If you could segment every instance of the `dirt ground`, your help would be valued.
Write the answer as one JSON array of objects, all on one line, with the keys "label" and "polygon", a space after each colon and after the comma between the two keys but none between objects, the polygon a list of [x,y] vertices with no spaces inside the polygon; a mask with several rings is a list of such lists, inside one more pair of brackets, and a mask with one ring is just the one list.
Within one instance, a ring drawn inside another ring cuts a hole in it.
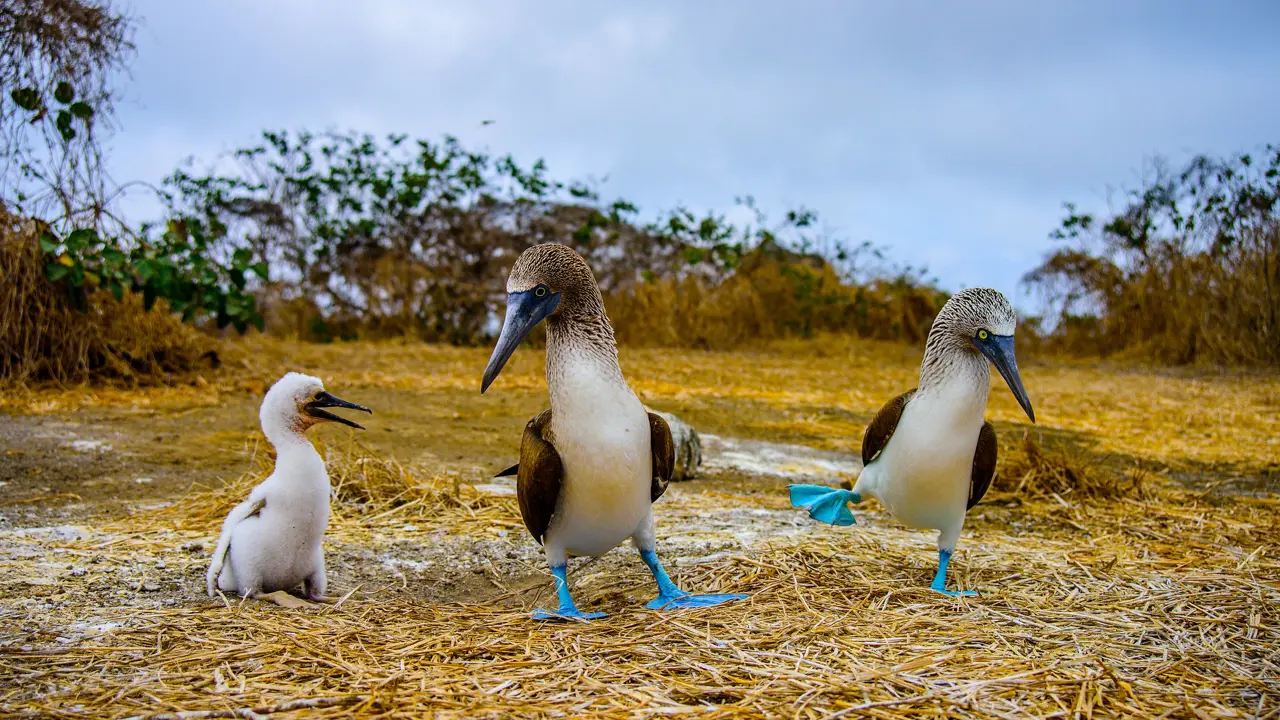
[{"label": "dirt ground", "polygon": [[[255,453],[262,453],[257,403],[274,370],[249,369],[223,378],[198,379],[177,388],[108,392],[81,388],[15,392],[0,404],[0,716],[75,716],[93,710],[106,718],[145,712],[147,698],[165,694],[147,681],[59,679],[55,664],[118,648],[136,663],[138,641],[162,643],[147,613],[241,613],[233,617],[278,618],[283,610],[227,607],[204,594],[204,573],[219,523],[167,525],[165,512],[189,496],[253,471]],[[1077,564],[1088,574],[1079,591],[1102,599],[1109,591],[1101,569],[1130,562],[1158,564],[1125,580],[1147,593],[1172,560],[1152,560],[1180,532],[1206,558],[1251,573],[1248,581],[1214,580],[1214,587],[1246,594],[1241,631],[1252,638],[1253,648],[1230,656],[1233,667],[1252,667],[1250,681],[1189,705],[1176,684],[1153,692],[1146,706],[1137,672],[1113,686],[1139,693],[1119,705],[1096,701],[1099,715],[1126,715],[1124,708],[1187,707],[1187,716],[1242,717],[1280,712],[1280,678],[1265,648],[1277,649],[1280,381],[1273,377],[1176,376],[1154,371],[1029,363],[1024,371],[1041,423],[1033,431],[1043,445],[1118,474],[1139,472],[1165,499],[1024,498],[997,492],[972,512],[952,568],[952,582],[959,587],[1002,588],[1034,583],[996,552],[1047,553],[1069,576]],[[624,366],[645,403],[679,414],[702,434],[704,463],[697,478],[672,487],[657,507],[660,552],[676,579],[696,590],[748,582],[742,564],[845,537],[844,561],[882,570],[876,580],[902,589],[924,588],[936,562],[933,535],[900,527],[872,501],[857,509],[859,525],[837,536],[787,505],[785,484],[794,481],[834,484],[857,473],[861,429],[882,400],[911,385],[918,354],[861,348],[782,348],[761,355],[625,351]],[[483,398],[476,389],[484,352],[405,346],[251,347],[246,354],[272,357],[272,366],[316,372],[336,395],[374,408],[363,433],[328,425],[311,432],[328,449],[357,436],[371,453],[396,460],[419,476],[446,477],[480,494],[510,499],[511,481],[491,476],[514,462],[523,423],[546,405],[539,352],[521,350],[510,371]],[[415,517],[408,509],[365,514],[339,506],[326,544],[330,586],[350,603],[334,612],[491,606],[505,623],[525,622],[529,610],[554,602],[542,554],[509,508],[496,522]],[[570,575],[580,607],[631,617],[653,593],[652,581],[628,545],[599,559],[574,560]],[[325,684],[317,679],[293,693],[275,683],[244,684],[196,702],[170,700],[150,712],[271,705],[271,701],[315,695]],[[990,414],[1002,434],[1027,432],[1030,428],[1001,384],[993,384]],[[749,715],[771,705],[730,692],[725,701],[686,700],[676,715],[730,709]],[[960,715],[1003,717],[1029,705],[981,694]],[[836,694],[814,708],[814,718],[881,701],[873,694],[860,701]],[[1111,538],[1129,547],[1085,560],[1072,545],[1086,537],[1090,547]],[[569,707],[593,707],[535,694],[534,715],[563,715]],[[432,700],[383,707],[388,714],[442,710]],[[950,680],[921,696],[922,711],[960,707],[938,704]],[[1014,605],[1005,612],[1013,626],[1032,620],[1041,611]],[[828,573],[807,581],[827,590],[851,581]],[[816,589],[794,588],[789,607],[807,605]],[[1166,653],[1199,653],[1210,664],[1205,647],[1166,647]],[[1040,690],[1034,702],[1059,701],[1058,689]],[[458,716],[503,714],[477,705]],[[865,599],[875,605],[891,602],[895,591]],[[1100,631],[1083,619],[1069,634]],[[783,695],[782,705],[793,707],[806,693]],[[1205,399],[1228,400],[1229,406],[1204,407]],[[914,594],[909,607],[937,601]]]},{"label": "dirt ground", "polygon": [[[95,538],[97,526],[137,511],[161,507],[201,486],[213,486],[249,470],[256,442],[257,397],[246,393],[229,396],[217,405],[171,411],[123,411],[116,409],[85,409],[68,415],[0,416],[0,554],[15,551],[5,537]],[[471,398],[458,391],[420,392],[363,387],[343,389],[343,396],[376,409],[362,433],[330,424],[311,431],[318,441],[334,443],[353,436],[373,451],[426,473],[450,472],[490,493],[514,495],[513,480],[491,475],[515,462],[522,424],[536,411],[537,396],[501,404],[500,412],[462,413]],[[482,602],[507,593],[510,585],[546,584],[540,549],[520,527],[479,542],[471,536],[436,533],[422,539],[409,522],[391,530],[377,543],[381,551],[337,541],[329,543],[328,570],[331,584],[368,587],[435,602]],[[773,509],[728,507],[715,518],[677,511],[661,517],[669,549],[678,553],[713,552],[731,546],[747,546],[751,538],[810,530],[800,514],[778,507],[778,494],[788,480],[836,481],[861,467],[856,458],[800,446],[707,435],[702,440],[704,459],[698,477],[671,491],[672,498],[684,493],[727,492],[764,498]],[[135,581],[160,587],[144,596],[147,605],[159,606],[191,601],[205,602],[201,563],[182,562],[162,573],[123,568],[93,568],[113,575],[114,581],[88,584],[89,594],[102,602],[138,600],[130,589]],[[204,539],[182,544],[183,558],[205,562],[220,529],[211,524]],[[589,566],[605,574],[637,559],[624,548]],[[724,535],[721,544],[695,538],[690,533]],[[85,568],[71,564],[72,576]]]}]

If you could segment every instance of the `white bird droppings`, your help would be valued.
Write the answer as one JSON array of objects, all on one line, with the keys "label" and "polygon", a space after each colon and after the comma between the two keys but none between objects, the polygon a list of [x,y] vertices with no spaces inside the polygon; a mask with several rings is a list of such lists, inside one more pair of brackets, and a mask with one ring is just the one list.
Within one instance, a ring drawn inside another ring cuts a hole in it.
[{"label": "white bird droppings", "polygon": [[96,452],[105,452],[111,450],[111,446],[100,441],[96,440],[75,440],[66,444],[66,446],[83,453]]}]

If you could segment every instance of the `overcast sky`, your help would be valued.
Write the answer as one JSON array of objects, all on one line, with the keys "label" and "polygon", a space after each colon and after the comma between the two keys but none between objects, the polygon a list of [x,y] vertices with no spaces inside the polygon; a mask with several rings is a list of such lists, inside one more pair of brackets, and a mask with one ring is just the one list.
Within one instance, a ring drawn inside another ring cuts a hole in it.
[{"label": "overcast sky", "polygon": [[[121,129],[111,144],[114,179],[158,182],[190,154],[202,159],[254,142],[263,128],[397,132],[435,139],[449,132],[470,146],[513,154],[525,164],[544,157],[556,179],[606,178],[605,195],[627,197],[648,216],[681,203],[696,209],[731,209],[735,195],[751,194],[774,216],[799,203],[816,210],[830,228],[849,240],[888,245],[896,261],[926,266],[949,289],[988,284],[1009,293],[1022,308],[1033,304],[1019,292],[1019,278],[1043,256],[1065,200],[1105,209],[1108,187],[1137,183],[1146,158],[1158,153],[1178,162],[1195,153],[1227,154],[1280,140],[1280,3],[1100,0],[953,2],[847,0],[614,2],[363,0],[135,0],[138,50],[119,110]],[[139,220],[149,206],[135,195],[127,210]]]}]

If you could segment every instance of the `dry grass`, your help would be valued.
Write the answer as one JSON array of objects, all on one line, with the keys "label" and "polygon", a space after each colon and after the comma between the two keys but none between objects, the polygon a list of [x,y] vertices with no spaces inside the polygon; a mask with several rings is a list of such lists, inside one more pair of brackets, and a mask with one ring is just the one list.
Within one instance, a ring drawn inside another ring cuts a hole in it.
[{"label": "dry grass", "polygon": [[[482,527],[510,525],[511,516],[517,513],[514,497],[479,493],[471,483],[463,481],[457,472],[418,474],[406,468],[397,460],[380,457],[353,438],[334,448],[313,440],[329,467],[335,523],[351,519],[365,524],[393,517],[398,521],[410,519],[430,527],[459,530],[473,524]],[[150,515],[142,523],[146,526],[158,526],[182,530],[201,530],[218,526],[229,511],[246,497],[252,488],[264,480],[274,468],[274,453],[262,438],[255,438],[250,462],[255,468],[233,480],[210,487],[197,483],[190,493],[173,504]]]},{"label": "dry grass", "polygon": [[1110,499],[1124,497],[1144,498],[1149,490],[1148,470],[1138,463],[1122,475],[1110,467],[1099,467],[1092,464],[1091,458],[1078,452],[1044,449],[1030,431],[1024,431],[1020,437],[1006,435],[1008,442],[1001,448],[997,473],[991,491],[1008,493],[1020,497],[1053,497],[1078,501],[1082,499]]},{"label": "dry grass", "polygon": [[[622,348],[623,370],[644,401],[689,416],[696,426],[716,433],[732,421],[735,433],[775,440],[806,443],[825,450],[857,452],[865,425],[886,399],[916,384],[921,351],[895,344],[828,336],[811,341],[781,341],[733,352],[705,352],[651,348]],[[1195,373],[1029,356],[1019,360],[1037,415],[1036,431],[1061,431],[1078,437],[1098,453],[1221,472],[1244,472],[1280,468],[1280,375],[1272,373]],[[32,390],[8,387],[0,395],[0,410],[32,414],[69,412],[87,408],[146,408],[176,410],[216,405],[229,396],[247,393],[259,397],[285,368],[314,372],[333,387],[375,387],[407,392],[475,392],[481,405],[514,392],[545,392],[542,352],[526,348],[517,352],[489,395],[478,397],[479,376],[491,350],[404,342],[308,344],[257,336],[224,345],[223,356],[235,358],[209,377],[212,387],[195,378],[188,384],[135,392],[120,388],[78,387]],[[1008,446],[1009,436],[1031,426],[998,376],[994,377],[987,413]]]},{"label": "dry grass", "polygon": [[[926,590],[936,559],[933,534],[905,530],[868,502],[851,529],[817,527],[786,507],[785,492],[735,492],[693,483],[673,487],[658,505],[660,548],[676,581],[694,591],[750,592],[751,599],[711,609],[662,613],[643,610],[653,584],[639,562],[618,563],[628,548],[570,570],[579,606],[612,615],[590,624],[540,625],[526,614],[551,600],[540,562],[529,561],[530,585],[484,556],[481,575],[503,589],[480,603],[430,603],[403,580],[339,577],[334,590],[352,595],[342,606],[303,612],[205,598],[202,575],[223,513],[269,470],[269,453],[255,451],[251,472],[225,485],[199,488],[174,503],[116,520],[78,538],[45,533],[0,532],[0,715],[16,717],[121,717],[190,711],[222,713],[200,717],[649,717],[1159,717],[1236,718],[1280,715],[1280,500],[1182,489],[1167,476],[1182,465],[1264,471],[1278,460],[1275,376],[1175,376],[1153,371],[1116,372],[1086,364],[1027,362],[1024,371],[1041,423],[1030,431],[1004,386],[994,384],[990,412],[1002,435],[1002,474],[988,501],[973,510],[952,566],[952,584],[981,591],[979,598],[945,599]],[[818,344],[783,343],[749,352],[717,353],[623,350],[623,365],[645,401],[680,414],[701,430],[795,441],[853,452],[867,418],[884,398],[912,384],[919,353],[897,346],[829,340]],[[338,499],[326,544],[332,554],[381,553],[402,543],[425,548],[457,539],[483,552],[497,538],[534,553],[511,498],[476,489],[489,478],[459,466],[405,467],[352,443],[324,447]],[[264,366],[310,369],[332,386],[392,388],[407,396],[475,393],[487,351],[393,343],[316,346],[257,339],[239,348]],[[9,406],[47,412],[83,407],[181,410],[261,391],[270,378],[243,364],[196,386],[133,392],[79,389],[31,393]],[[478,413],[494,412],[504,396],[541,397],[541,353],[519,352],[491,394],[475,400]],[[783,530],[758,541],[726,519],[732,510]]]},{"label": "dry grass", "polygon": [[130,292],[119,302],[103,291],[91,294],[86,313],[72,308],[63,290],[45,280],[44,258],[29,223],[20,223],[0,212],[0,302],[0,380],[12,385],[46,382],[73,384],[90,381],[113,382],[131,386],[171,382],[174,375],[209,366],[209,359],[217,346],[215,340],[184,324],[161,303],[149,312],[143,309],[142,298]]},{"label": "dry grass", "polygon": [[[1210,502],[1196,494],[1166,490],[1156,502],[1133,500],[1067,505],[1053,502],[981,509],[953,567],[954,583],[984,591],[978,599],[946,600],[924,589],[933,565],[928,534],[905,532],[874,512],[847,530],[816,529],[810,534],[721,554],[677,569],[677,581],[701,591],[749,592],[750,600],[709,610],[659,613],[641,609],[652,584],[639,569],[617,576],[575,574],[580,603],[613,616],[590,624],[540,625],[527,618],[532,601],[434,605],[368,591],[335,608],[306,612],[193,598],[175,607],[88,607],[66,600],[101,578],[64,574],[51,594],[5,622],[12,628],[59,628],[28,649],[0,648],[0,668],[9,680],[0,691],[0,706],[9,717],[127,717],[193,711],[301,717],[520,717],[777,716],[809,718],[868,717],[1267,717],[1280,710],[1280,551],[1265,539],[1280,536],[1280,504],[1273,499]],[[142,568],[164,561],[199,572],[206,560],[183,550],[186,541],[208,535],[210,509],[225,507],[223,495],[204,493],[202,499],[123,520],[85,539],[25,538],[35,553],[55,553],[64,563]],[[367,456],[347,451],[329,454],[337,482],[355,497],[387,499],[422,484],[393,467],[370,472]],[[494,532],[489,523],[459,524],[472,514],[466,503],[443,502],[414,511],[477,538]],[[353,513],[345,503],[331,531],[331,543],[369,542],[366,530],[376,506]],[[741,497],[677,491],[666,513],[709,511]],[[22,577],[38,562],[3,562],[7,577]],[[517,523],[511,502],[492,504],[495,518]],[[192,519],[157,532],[156,520]]]},{"label": "dry grass", "polygon": [[878,280],[861,285],[844,282],[829,264],[811,257],[804,261],[789,260],[753,252],[731,276],[715,284],[697,276],[643,283],[605,298],[620,343],[635,347],[734,349],[746,344],[792,337],[808,337],[823,333],[845,333],[856,337],[922,344],[935,317],[948,297],[932,286],[900,280]]},{"label": "dry grass", "polygon": [[1076,215],[1073,206],[1056,234],[1070,243],[1058,246],[1023,279],[1046,294],[1057,310],[1057,326],[1049,340],[1054,348],[1093,356],[1113,354],[1183,364],[1280,367],[1280,203],[1280,148],[1269,144],[1258,152],[1221,158],[1195,157],[1178,169],[1154,159],[1141,187],[1125,192],[1120,205],[1102,216]]}]

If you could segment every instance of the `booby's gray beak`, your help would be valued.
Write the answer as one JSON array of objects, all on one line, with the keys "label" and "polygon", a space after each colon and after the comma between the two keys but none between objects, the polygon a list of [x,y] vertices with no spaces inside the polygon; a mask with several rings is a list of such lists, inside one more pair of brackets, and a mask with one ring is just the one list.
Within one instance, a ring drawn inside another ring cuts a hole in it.
[{"label": "booby's gray beak", "polygon": [[986,341],[976,341],[975,345],[995,366],[1006,382],[1017,401],[1034,424],[1035,420],[1033,408],[1022,381],[1017,365],[1014,349],[1014,337],[991,334]]},{"label": "booby's gray beak", "polygon": [[499,374],[514,351],[534,327],[557,308],[561,297],[559,293],[548,292],[542,297],[536,296],[536,289],[509,294],[502,328],[496,345],[483,375],[481,390],[482,395]]},{"label": "booby's gray beak", "polygon": [[340,399],[322,390],[312,401],[303,406],[304,411],[310,416],[317,419],[337,422],[358,429],[365,429],[360,425],[353,421],[329,412],[322,408],[343,408],[357,410],[372,414],[369,408]]}]

